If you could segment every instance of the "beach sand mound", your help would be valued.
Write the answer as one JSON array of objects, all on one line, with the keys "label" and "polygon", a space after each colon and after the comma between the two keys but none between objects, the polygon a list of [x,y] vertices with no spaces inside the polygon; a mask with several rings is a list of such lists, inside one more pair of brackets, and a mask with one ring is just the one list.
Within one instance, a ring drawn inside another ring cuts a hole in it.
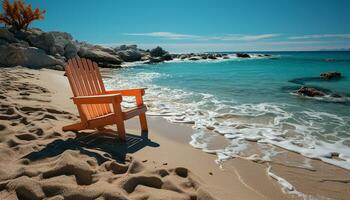
[{"label": "beach sand mound", "polygon": [[51,92],[47,89],[33,83],[36,78],[35,74],[31,74],[20,68],[13,69],[0,69],[1,76],[0,81],[0,199],[53,199],[109,199],[113,200],[134,199],[182,199],[186,200],[203,199],[215,199],[206,190],[206,185],[188,169],[181,167],[167,169],[164,165],[130,156],[127,149],[129,144],[134,144],[136,139],[148,143],[152,143],[145,138],[128,136],[127,144],[122,144],[114,137],[93,134],[80,134],[72,132],[62,132],[60,127],[78,119],[76,115],[61,110],[50,104]]}]

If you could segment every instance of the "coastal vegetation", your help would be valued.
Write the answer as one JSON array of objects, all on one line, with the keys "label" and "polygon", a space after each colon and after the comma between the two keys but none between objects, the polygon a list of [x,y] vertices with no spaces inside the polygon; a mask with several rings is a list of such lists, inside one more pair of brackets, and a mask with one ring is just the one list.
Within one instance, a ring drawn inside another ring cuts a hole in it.
[{"label": "coastal vegetation", "polygon": [[27,4],[27,5],[20,0],[14,0],[12,4],[7,0],[3,0],[2,5],[2,6],[4,13],[0,14],[0,23],[7,25],[18,31],[23,29],[27,30],[29,25],[34,21],[36,20],[40,20],[44,19],[45,10],[41,10],[38,8],[33,9],[31,5],[32,4]]}]

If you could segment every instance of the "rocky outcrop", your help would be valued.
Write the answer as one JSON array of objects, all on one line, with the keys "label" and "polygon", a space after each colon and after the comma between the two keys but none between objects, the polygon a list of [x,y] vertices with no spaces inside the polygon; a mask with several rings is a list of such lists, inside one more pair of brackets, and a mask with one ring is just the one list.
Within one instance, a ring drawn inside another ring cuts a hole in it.
[{"label": "rocky outcrop", "polygon": [[161,58],[163,61],[167,61],[172,60],[172,56],[168,53],[167,53],[163,55],[162,54]]},{"label": "rocky outcrop", "polygon": [[3,40],[9,43],[17,42],[18,40],[13,36],[15,35],[8,30],[9,29],[4,28],[0,28],[0,40]]},{"label": "rocky outcrop", "polygon": [[297,89],[296,93],[303,96],[314,97],[320,97],[325,96],[325,93],[321,91],[316,89],[317,88],[307,87],[304,86],[302,87],[298,90]]},{"label": "rocky outcrop", "polygon": [[[0,28],[0,47],[4,53],[1,56],[0,64],[10,67],[20,65],[21,65],[33,68],[50,67],[60,65],[59,69],[62,69],[64,64],[67,60],[77,56],[89,59],[99,64],[100,67],[115,68],[121,67],[122,62],[129,62],[142,61],[145,63],[153,64],[174,59],[189,60],[193,61],[209,59],[211,60],[222,59],[229,59],[230,57],[224,53],[218,53],[212,54],[206,53],[174,54],[170,54],[159,46],[150,50],[144,50],[137,47],[137,45],[122,45],[113,48],[90,44],[82,42],[74,41],[71,34],[63,32],[45,32],[39,29],[34,28],[20,31],[16,31],[6,28]],[[249,58],[250,54],[237,53],[237,57],[245,58]],[[6,48],[11,48],[10,52],[4,52]],[[39,59],[42,58],[42,60],[31,60],[34,59]],[[19,58],[21,54],[24,58]]]},{"label": "rocky outcrop", "polygon": [[[118,55],[116,51],[111,48],[74,41],[72,36],[68,33],[62,32],[45,32],[39,29],[29,29],[25,31],[14,31],[7,28],[0,28],[0,41],[1,57],[0,62],[2,65],[10,67],[20,65],[32,68],[52,67],[56,68],[63,69],[64,63],[69,59],[78,56],[90,59],[98,63],[102,67],[111,67],[115,68],[120,66],[123,61]],[[141,55],[136,55],[132,52],[127,52],[133,61],[137,59],[141,59]],[[132,46],[124,46],[127,48],[136,48],[136,45]],[[5,52],[7,48],[9,51]]]},{"label": "rocky outcrop", "polygon": [[86,58],[98,63],[101,67],[114,68],[118,68],[122,62],[122,61],[119,57],[119,56],[114,53],[112,55],[113,50],[102,47],[95,45],[96,46],[86,44],[82,44],[84,45],[81,45],[78,54],[80,57]]},{"label": "rocky outcrop", "polygon": [[73,44],[75,47],[75,51],[73,52],[77,53],[76,46],[77,45],[74,45],[72,41],[72,37],[69,33],[61,32],[42,32],[44,33],[36,34],[32,34],[26,37],[26,38],[30,44],[32,46],[45,50],[48,54],[53,55],[57,55],[57,54],[61,55],[65,55],[66,54],[65,49],[66,49],[66,45],[70,44],[69,50],[71,51],[66,53],[69,54],[71,58],[77,55],[71,55],[73,51],[72,52],[72,48]]},{"label": "rocky outcrop", "polygon": [[131,50],[129,49],[133,50],[137,50],[137,45],[121,45],[116,47],[115,46],[114,51],[119,52],[117,51]]},{"label": "rocky outcrop", "polygon": [[322,79],[330,80],[331,79],[340,79],[341,77],[341,73],[337,72],[324,72],[326,73],[321,73],[320,76]]},{"label": "rocky outcrop", "polygon": [[1,45],[0,48],[0,65],[8,67],[17,66],[21,66],[33,68],[39,68],[48,67],[59,68],[63,68],[64,63],[60,60],[56,58],[45,53],[45,51],[34,47],[29,47],[25,45],[18,43],[11,43],[13,44]]},{"label": "rocky outcrop", "polygon": [[168,53],[168,52],[164,50],[160,47],[159,46],[155,48],[150,51],[150,55],[153,57],[160,57]]},{"label": "rocky outcrop", "polygon": [[136,49],[132,49],[122,50],[117,52],[118,56],[124,61],[129,62],[140,61],[142,57],[142,55],[140,51],[135,48]]}]

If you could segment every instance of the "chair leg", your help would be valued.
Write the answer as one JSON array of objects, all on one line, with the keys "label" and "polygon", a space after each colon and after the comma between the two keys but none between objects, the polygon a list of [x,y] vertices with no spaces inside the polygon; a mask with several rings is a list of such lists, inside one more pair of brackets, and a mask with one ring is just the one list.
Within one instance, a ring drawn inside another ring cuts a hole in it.
[{"label": "chair leg", "polygon": [[142,132],[148,132],[148,129],[146,117],[145,113],[143,113],[139,115],[139,118]]},{"label": "chair leg", "polygon": [[77,131],[82,130],[86,128],[83,124],[84,123],[79,122],[79,123],[72,124],[62,127],[62,130],[65,131]]},{"label": "chair leg", "polygon": [[116,123],[118,132],[119,138],[124,141],[126,140],[126,133],[125,129],[124,120],[122,119],[118,119]]}]

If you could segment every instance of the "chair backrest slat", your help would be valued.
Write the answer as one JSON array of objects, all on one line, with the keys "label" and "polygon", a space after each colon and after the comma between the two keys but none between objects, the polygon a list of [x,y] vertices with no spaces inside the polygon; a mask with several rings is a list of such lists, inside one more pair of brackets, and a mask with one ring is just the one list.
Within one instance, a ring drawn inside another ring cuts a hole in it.
[{"label": "chair backrest slat", "polygon": [[[100,73],[98,69],[98,65],[90,60],[78,58],[74,58],[69,60],[65,67],[66,73],[70,83],[73,94],[75,97],[80,96],[90,96],[94,95],[105,94],[106,92]],[[81,108],[87,119],[91,119],[111,113],[110,105],[106,104],[93,104],[89,105],[82,105]]]}]

